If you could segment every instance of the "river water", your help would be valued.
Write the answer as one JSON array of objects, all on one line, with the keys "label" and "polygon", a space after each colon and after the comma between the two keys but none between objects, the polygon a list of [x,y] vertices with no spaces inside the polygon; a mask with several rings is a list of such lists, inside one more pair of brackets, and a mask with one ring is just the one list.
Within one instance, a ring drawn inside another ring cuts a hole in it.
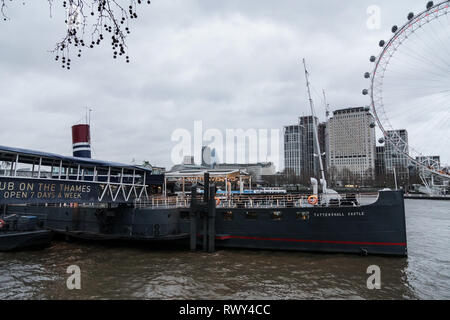
[{"label": "river water", "polygon": [[[143,247],[101,245],[81,242],[54,242],[50,247],[40,251],[9,253],[0,253],[0,299],[450,299],[450,201],[406,200],[408,243],[409,258],[363,257],[350,255],[238,250],[221,250],[212,255],[200,252],[194,253],[177,249],[159,249]],[[67,267],[71,265],[78,265],[81,270],[81,290],[67,290]],[[369,276],[366,272],[369,265],[378,265],[381,269],[381,290],[369,290],[366,283]]]}]

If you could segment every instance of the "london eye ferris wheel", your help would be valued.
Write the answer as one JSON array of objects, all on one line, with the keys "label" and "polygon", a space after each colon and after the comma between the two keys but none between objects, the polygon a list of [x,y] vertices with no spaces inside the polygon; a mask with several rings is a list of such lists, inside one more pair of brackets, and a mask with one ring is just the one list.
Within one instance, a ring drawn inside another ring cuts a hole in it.
[{"label": "london eye ferris wheel", "polygon": [[[370,57],[370,61],[375,64],[372,72],[366,72],[364,76],[370,80],[370,86],[363,90],[363,94],[370,97],[372,111],[383,136],[378,142],[383,143],[389,143],[397,153],[407,158],[410,164],[427,172],[445,179],[450,179],[450,173],[446,164],[450,163],[450,11],[450,0],[435,4],[431,1],[427,3],[425,10],[419,14],[409,13],[406,22],[401,26],[393,26],[391,39],[387,41],[381,40],[379,44],[381,51],[379,55]],[[407,129],[408,136],[399,134],[399,129]]]}]

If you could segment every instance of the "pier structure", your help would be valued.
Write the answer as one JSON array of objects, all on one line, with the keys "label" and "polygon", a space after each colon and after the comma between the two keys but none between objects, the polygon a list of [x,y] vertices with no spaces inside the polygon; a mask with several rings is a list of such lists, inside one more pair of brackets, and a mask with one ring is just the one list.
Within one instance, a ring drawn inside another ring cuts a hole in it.
[{"label": "pier structure", "polygon": [[223,190],[219,191],[219,193],[230,194],[232,190],[233,184],[237,186],[240,193],[244,193],[244,188],[248,187],[250,191],[252,187],[252,176],[245,171],[237,169],[232,169],[228,170],[222,169],[192,169],[187,170],[183,170],[165,173],[164,190],[167,190],[167,186],[168,182],[173,182],[181,186],[182,195],[186,197],[186,185],[192,185],[205,182],[205,175],[208,174],[208,179],[218,187],[223,187]]},{"label": "pier structure", "polygon": [[[215,252],[215,245],[216,233],[215,229],[216,207],[216,187],[214,184],[210,184],[210,177],[209,173],[205,173],[204,176],[203,193],[203,197],[199,199],[197,192],[197,185],[192,186],[191,192],[190,213],[190,247],[191,251],[196,251],[197,247],[197,240],[199,234],[202,238],[203,251],[211,253]],[[197,229],[200,224],[202,227],[202,233],[198,233]]]}]

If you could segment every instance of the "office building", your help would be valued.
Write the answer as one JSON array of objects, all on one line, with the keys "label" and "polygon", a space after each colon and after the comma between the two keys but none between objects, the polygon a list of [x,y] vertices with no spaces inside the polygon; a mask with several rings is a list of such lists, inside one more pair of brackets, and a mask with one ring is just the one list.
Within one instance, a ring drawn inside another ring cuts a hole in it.
[{"label": "office building", "polygon": [[327,146],[328,146],[327,164],[329,175],[334,182],[344,184],[348,183],[357,184],[370,184],[373,179],[375,174],[376,142],[375,127],[372,125],[375,120],[369,108],[359,107],[338,110],[333,112],[333,116],[329,119],[328,124]]},{"label": "office building", "polygon": [[404,129],[399,130],[392,130],[387,132],[385,143],[385,161],[386,173],[389,174],[393,173],[395,167],[395,171],[397,179],[400,184],[404,184],[408,182],[409,176],[409,171],[408,167],[410,163],[408,156],[409,152],[408,141],[408,132]]},{"label": "office building", "polygon": [[[317,177],[319,173],[318,153],[316,150],[316,146],[314,138],[314,124],[312,116],[304,116],[299,118],[299,123],[296,125],[286,126],[284,129],[284,144],[285,170],[290,173],[308,180],[311,177]],[[325,144],[324,140],[325,134],[325,126],[323,124],[318,125],[319,137],[319,144],[322,136],[323,148],[325,148]],[[315,118],[316,123],[319,121]]]}]

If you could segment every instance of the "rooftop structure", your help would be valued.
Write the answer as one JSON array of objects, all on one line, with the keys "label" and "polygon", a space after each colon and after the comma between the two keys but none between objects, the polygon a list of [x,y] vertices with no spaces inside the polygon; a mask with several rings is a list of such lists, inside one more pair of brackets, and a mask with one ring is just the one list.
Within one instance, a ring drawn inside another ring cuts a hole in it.
[{"label": "rooftop structure", "polygon": [[246,181],[249,186],[251,190],[252,179],[251,175],[244,171],[237,169],[196,169],[192,170],[186,169],[185,170],[175,171],[166,173],[165,178],[165,190],[167,190],[167,182],[172,181],[179,183],[182,187],[182,192],[185,193],[186,191],[186,182],[191,184],[200,182],[201,184],[204,179],[205,173],[209,173],[211,183],[216,183],[219,187],[223,182],[224,188],[226,193],[231,191],[232,182],[233,183],[237,184],[242,192]]},{"label": "rooftop structure", "polygon": [[104,202],[131,202],[147,194],[147,186],[152,183],[160,183],[160,176],[152,176],[152,170],[145,167],[91,159],[64,156],[56,154],[24,149],[0,146],[0,161],[5,169],[1,172],[0,181],[3,186],[9,186],[0,189],[0,198],[3,203],[76,203],[81,202],[85,203]]},{"label": "rooftop structure", "polygon": [[259,163],[237,164],[225,164],[227,163],[220,164],[216,164],[213,169],[222,170],[239,170],[242,172],[246,172],[252,176],[255,181],[260,181],[264,176],[273,175],[276,173],[275,165],[271,162],[261,162]]}]

